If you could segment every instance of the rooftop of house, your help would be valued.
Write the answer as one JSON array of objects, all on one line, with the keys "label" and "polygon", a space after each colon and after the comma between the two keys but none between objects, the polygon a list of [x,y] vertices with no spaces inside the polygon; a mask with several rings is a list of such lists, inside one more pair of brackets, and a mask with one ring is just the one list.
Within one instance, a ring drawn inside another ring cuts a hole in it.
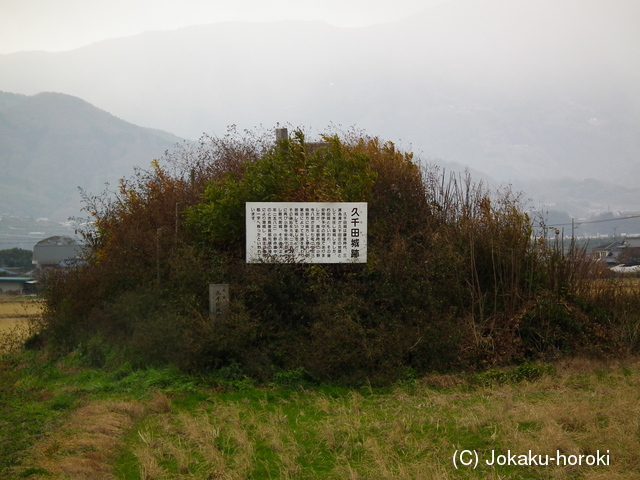
[{"label": "rooftop of house", "polygon": [[610,251],[614,249],[624,248],[623,247],[623,243],[618,241],[610,241],[612,242],[605,243],[594,247],[594,251]]},{"label": "rooftop of house", "polygon": [[44,265],[58,265],[67,261],[81,258],[83,249],[83,245],[42,245],[38,244],[34,246],[33,255],[33,263],[41,266]]},{"label": "rooftop of house", "polygon": [[24,283],[29,282],[33,282],[37,281],[33,278],[31,277],[0,277],[0,282],[22,282]]},{"label": "rooftop of house", "polygon": [[640,248],[640,237],[628,237],[624,239],[623,243],[626,247],[639,248]]}]

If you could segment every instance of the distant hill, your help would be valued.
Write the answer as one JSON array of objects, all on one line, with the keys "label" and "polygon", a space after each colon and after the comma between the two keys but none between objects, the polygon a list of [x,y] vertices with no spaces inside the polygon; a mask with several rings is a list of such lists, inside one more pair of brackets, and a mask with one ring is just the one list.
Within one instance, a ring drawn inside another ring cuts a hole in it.
[{"label": "distant hill", "polygon": [[[572,206],[575,216],[591,210],[640,208],[640,76],[640,2],[632,0],[450,0],[405,20],[363,28],[337,28],[320,22],[222,23],[144,34],[101,42],[68,52],[24,52],[0,56],[0,90],[28,94],[54,90],[76,96],[131,122],[168,131],[195,140],[204,132],[221,136],[232,123],[240,128],[273,127],[277,123],[308,127],[314,133],[332,126],[345,129],[355,126],[429,158],[466,166],[500,182],[522,185],[537,203]],[[119,135],[111,130],[90,140],[89,122],[78,122],[79,146],[63,141],[70,130],[70,120],[55,127],[68,129],[44,138],[58,145],[44,145],[24,139],[20,147],[10,138],[11,150],[24,166],[23,151],[40,159],[69,147],[76,153],[63,155],[72,170],[85,172],[81,182],[93,186],[124,173],[122,165],[143,164],[158,154],[140,146],[157,141],[154,133]],[[54,195],[34,189],[20,201],[26,208]],[[20,97],[0,97],[0,112],[25,108]],[[109,169],[107,177],[80,167],[84,161]],[[134,139],[139,149],[117,146],[124,138]],[[35,139],[39,114],[31,117],[31,134]],[[48,179],[47,170],[34,169],[34,174]],[[28,101],[34,105],[48,98],[36,96]],[[78,151],[91,152],[80,163]]]},{"label": "distant hill", "polygon": [[115,187],[119,178],[130,175],[134,166],[147,167],[152,159],[162,157],[166,150],[171,150],[181,139],[165,132],[139,127],[124,121],[76,97],[55,93],[44,93],[28,96],[0,92],[0,163],[2,173],[0,177],[0,213],[65,220],[70,216],[81,215],[78,187],[94,193],[102,192],[107,181]]},{"label": "distant hill", "polygon": [[[130,176],[134,166],[147,167],[152,159],[162,157],[166,150],[171,151],[184,140],[165,132],[135,126],[93,106],[78,98],[63,94],[45,93],[29,96],[0,92],[0,192],[0,214],[50,218],[57,221],[65,220],[71,216],[82,216],[78,186],[91,193],[100,193],[108,182],[115,189],[119,178]],[[604,180],[561,178],[548,181],[536,179],[512,182],[513,189],[524,192],[524,200],[531,200],[531,206],[542,211],[570,212],[574,217],[590,217],[589,213],[614,207],[618,210],[637,211],[640,189],[623,187]],[[37,239],[38,230],[45,230],[51,234],[59,234],[50,223],[37,222],[29,227]],[[472,170],[473,180],[496,186],[501,183],[480,171]],[[464,170],[464,165],[433,159],[448,172]],[[16,223],[12,231],[5,229],[4,234],[15,238],[17,233],[26,234],[25,225]],[[16,245],[23,247],[36,242],[30,235],[28,243],[23,237]],[[634,227],[629,232],[635,233],[638,228]],[[565,219],[571,217],[563,213]]]},{"label": "distant hill", "polygon": [[429,156],[470,166],[502,181],[561,178],[598,179],[632,188],[640,186],[640,89],[640,56],[636,54],[640,40],[640,2],[632,0],[449,0],[407,20],[364,28],[337,28],[318,22],[222,23],[145,34],[102,42],[68,52],[26,52],[0,56],[0,90],[31,94],[43,91],[57,91],[75,95],[136,124],[159,128],[194,140],[203,133],[222,134],[230,123],[243,129],[280,122],[322,130],[328,125],[356,126]]}]

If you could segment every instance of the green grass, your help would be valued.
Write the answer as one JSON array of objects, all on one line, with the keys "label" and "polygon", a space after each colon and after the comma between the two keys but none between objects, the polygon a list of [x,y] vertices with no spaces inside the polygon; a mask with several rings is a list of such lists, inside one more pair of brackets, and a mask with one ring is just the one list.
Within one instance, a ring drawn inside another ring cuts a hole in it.
[{"label": "green grass", "polygon": [[[314,479],[552,479],[640,478],[640,363],[633,359],[617,364],[575,361],[553,366],[529,365],[471,375],[436,375],[409,379],[392,388],[381,390],[309,385],[298,371],[281,373],[270,386],[258,387],[239,374],[230,379],[227,371],[206,377],[191,377],[169,367],[134,369],[129,366],[100,370],[84,367],[80,355],[54,358],[38,352],[3,357],[0,364],[0,478],[104,478],[105,472],[121,480],[193,478]],[[562,466],[486,465],[491,453],[504,454],[513,453],[588,455],[610,450],[610,466]],[[452,459],[455,451],[476,451],[481,459],[477,468],[455,468]]]}]

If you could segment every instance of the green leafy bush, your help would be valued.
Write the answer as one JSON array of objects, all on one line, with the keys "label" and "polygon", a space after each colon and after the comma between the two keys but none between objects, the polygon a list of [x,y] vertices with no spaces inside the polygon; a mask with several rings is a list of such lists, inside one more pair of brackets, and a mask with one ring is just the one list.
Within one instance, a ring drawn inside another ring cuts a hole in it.
[{"label": "green leafy bush", "polygon": [[[322,136],[322,142],[309,143],[300,131],[291,139],[273,142],[270,135],[232,133],[221,139],[204,137],[198,147],[180,149],[128,180],[123,180],[116,194],[85,198],[94,223],[84,234],[89,247],[88,265],[51,278],[46,290],[47,308],[45,335],[53,345],[72,349],[96,336],[127,351],[129,362],[178,364],[181,368],[223,371],[235,365],[257,381],[283,380],[282,372],[304,372],[318,381],[386,383],[411,372],[483,367],[565,353],[617,351],[621,342],[638,343],[631,314],[604,314],[594,306],[591,263],[575,251],[567,253],[537,238],[519,196],[508,189],[492,191],[466,174],[447,175],[433,166],[423,165],[391,143],[354,132]],[[368,203],[368,264],[247,264],[244,260],[245,203],[251,201],[355,201]],[[230,283],[231,313],[228,319],[214,324],[208,317],[207,284]]]}]

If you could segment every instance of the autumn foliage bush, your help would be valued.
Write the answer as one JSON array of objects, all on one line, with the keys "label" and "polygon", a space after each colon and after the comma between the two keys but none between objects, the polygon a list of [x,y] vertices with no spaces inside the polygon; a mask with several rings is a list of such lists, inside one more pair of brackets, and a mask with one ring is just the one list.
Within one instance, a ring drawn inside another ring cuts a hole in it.
[{"label": "autumn foliage bush", "polygon": [[[44,333],[52,345],[72,349],[86,344],[117,346],[118,353],[132,363],[172,362],[186,369],[214,369],[236,364],[255,378],[267,380],[276,372],[303,369],[311,378],[356,383],[393,381],[408,372],[471,368],[565,353],[618,351],[624,346],[621,323],[630,321],[594,307],[593,291],[585,286],[592,273],[585,258],[564,251],[537,237],[519,196],[508,189],[492,191],[464,174],[446,174],[434,166],[424,165],[392,144],[354,131],[322,136],[322,142],[309,143],[300,130],[291,139],[274,142],[272,133],[232,132],[222,138],[203,137],[197,147],[184,146],[122,182],[116,191],[85,199],[93,224],[83,232],[87,247],[87,264],[49,279],[47,290],[47,327]],[[245,201],[368,202],[368,262],[364,264],[247,264],[244,259]],[[232,312],[227,320],[213,324],[208,317],[208,283],[229,283]]]}]

